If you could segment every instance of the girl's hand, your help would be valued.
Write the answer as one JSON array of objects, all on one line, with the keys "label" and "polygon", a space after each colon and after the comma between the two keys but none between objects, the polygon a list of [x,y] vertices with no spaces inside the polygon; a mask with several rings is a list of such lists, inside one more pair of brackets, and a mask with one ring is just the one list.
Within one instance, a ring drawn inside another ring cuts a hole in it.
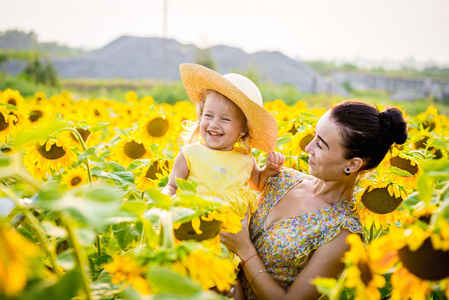
[{"label": "girl's hand", "polygon": [[277,152],[271,152],[269,153],[268,153],[266,161],[266,168],[270,170],[271,171],[277,172],[281,171],[283,164],[285,160],[285,156],[281,153]]}]

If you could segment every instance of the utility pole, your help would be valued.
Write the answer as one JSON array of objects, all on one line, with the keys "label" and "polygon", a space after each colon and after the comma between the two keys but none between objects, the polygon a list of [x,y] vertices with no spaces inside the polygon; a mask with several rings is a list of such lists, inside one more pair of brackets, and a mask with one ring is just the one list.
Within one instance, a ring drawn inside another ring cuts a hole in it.
[{"label": "utility pole", "polygon": [[163,50],[163,56],[162,69],[163,81],[165,85],[167,82],[168,77],[167,70],[167,19],[168,15],[167,14],[167,10],[168,0],[163,0]]}]

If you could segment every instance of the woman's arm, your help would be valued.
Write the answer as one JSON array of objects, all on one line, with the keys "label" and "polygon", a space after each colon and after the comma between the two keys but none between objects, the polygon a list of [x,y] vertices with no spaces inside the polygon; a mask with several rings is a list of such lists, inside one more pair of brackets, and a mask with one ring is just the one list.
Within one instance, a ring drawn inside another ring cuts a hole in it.
[{"label": "woman's arm", "polygon": [[238,234],[221,233],[221,240],[230,250],[235,252],[245,263],[243,267],[245,275],[253,290],[259,299],[318,299],[320,296],[315,286],[309,282],[316,277],[326,277],[335,278],[340,272],[344,266],[341,259],[346,251],[349,250],[349,246],[346,242],[346,237],[351,233],[347,230],[342,229],[340,233],[333,239],[329,242],[319,247],[313,254],[306,266],[297,277],[292,285],[287,292],[276,283],[273,279],[258,255],[252,256],[258,253],[250,241],[247,226],[247,220],[245,219],[241,230]]},{"label": "woman's arm", "polygon": [[250,178],[249,183],[251,188],[256,191],[261,191],[264,187],[268,178],[275,175],[280,171],[285,160],[285,156],[278,152],[271,152],[267,154],[266,165],[262,170],[258,165],[254,157],[253,158],[253,167]]},{"label": "woman's arm", "polygon": [[168,184],[163,188],[161,192],[164,194],[171,196],[175,194],[178,187],[177,188],[176,178],[187,179],[189,172],[187,162],[182,152],[183,151],[181,151],[176,158],[174,162],[173,166],[169,179]]}]

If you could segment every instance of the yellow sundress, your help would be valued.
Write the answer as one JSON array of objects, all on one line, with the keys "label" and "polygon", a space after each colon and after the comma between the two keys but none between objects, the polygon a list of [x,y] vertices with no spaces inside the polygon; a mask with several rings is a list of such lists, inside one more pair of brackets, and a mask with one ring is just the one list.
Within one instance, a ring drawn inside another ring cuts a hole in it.
[{"label": "yellow sundress", "polygon": [[238,215],[243,217],[248,209],[251,215],[256,210],[256,197],[254,193],[250,188],[248,182],[250,178],[253,166],[253,159],[251,154],[244,154],[236,150],[228,151],[224,151],[212,150],[201,144],[191,144],[181,148],[189,169],[189,175],[186,181],[196,181],[198,184],[197,191],[199,195],[205,198],[213,198],[217,197],[229,205]]}]

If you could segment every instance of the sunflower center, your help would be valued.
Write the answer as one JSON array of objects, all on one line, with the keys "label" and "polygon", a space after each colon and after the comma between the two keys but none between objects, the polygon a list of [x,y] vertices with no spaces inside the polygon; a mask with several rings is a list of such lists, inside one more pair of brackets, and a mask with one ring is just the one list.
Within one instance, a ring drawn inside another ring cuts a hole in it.
[{"label": "sunflower center", "polygon": [[79,182],[80,184],[82,180],[80,176],[76,176],[72,178],[70,182],[71,186],[75,186],[79,184]]},{"label": "sunflower center", "polygon": [[13,124],[16,125],[18,123],[19,119],[17,115],[13,112],[11,111],[9,114],[9,115],[13,115],[18,119],[14,120],[13,119]]},{"label": "sunflower center", "polygon": [[418,171],[418,167],[417,165],[413,165],[411,164],[411,160],[399,157],[400,156],[395,156],[397,157],[392,157],[390,160],[390,164],[394,167],[404,170],[408,172],[412,175],[415,175]]},{"label": "sunflower center", "polygon": [[162,171],[160,167],[159,166],[158,161],[154,161],[150,167],[148,169],[146,173],[146,178],[150,179],[151,180],[156,180],[158,179],[156,175],[157,174],[161,174]]},{"label": "sunflower center", "polygon": [[151,136],[156,137],[160,137],[164,136],[167,131],[168,131],[169,125],[168,121],[161,117],[158,117],[153,119],[148,123],[147,127],[147,131]]},{"label": "sunflower center", "polygon": [[422,122],[422,124],[424,129],[428,129],[429,131],[433,131],[431,130],[435,129],[436,125],[434,120],[426,120]]},{"label": "sunflower center", "polygon": [[421,247],[414,251],[412,251],[406,246],[398,251],[398,255],[404,266],[409,272],[420,278],[427,280],[440,280],[449,276],[449,251],[434,250],[430,238],[429,238],[424,241]]},{"label": "sunflower center", "polygon": [[11,105],[17,106],[17,102],[14,98],[11,98],[6,102]]},{"label": "sunflower center", "polygon": [[36,121],[43,116],[43,113],[39,110],[34,110],[30,112],[29,120],[32,122],[35,122]]},{"label": "sunflower center", "polygon": [[138,159],[142,157],[146,152],[146,150],[143,144],[138,143],[134,141],[130,141],[132,142],[127,142],[124,146],[124,153],[130,158],[134,159]]},{"label": "sunflower center", "polygon": [[307,135],[303,137],[300,141],[299,147],[300,145],[301,150],[305,151],[306,146],[314,139],[314,135],[312,134],[307,134]]},{"label": "sunflower center", "polygon": [[84,142],[86,142],[86,141],[90,135],[91,133],[90,131],[86,129],[87,130],[80,128],[76,128],[76,130],[81,136]]},{"label": "sunflower center", "polygon": [[9,123],[6,122],[5,118],[1,113],[0,116],[0,131],[2,131],[8,128],[9,127]]},{"label": "sunflower center", "polygon": [[36,144],[37,151],[38,151],[41,156],[47,159],[51,160],[55,160],[60,158],[66,155],[66,151],[62,148],[64,147],[60,147],[55,144],[53,144],[47,152],[46,147],[46,142],[44,145]]},{"label": "sunflower center", "polygon": [[366,189],[361,198],[361,200],[364,206],[371,211],[378,214],[385,214],[389,213],[393,211],[400,205],[403,200],[402,197],[395,198],[397,197],[390,195],[388,190],[388,186],[381,188],[376,188],[369,191]]},{"label": "sunflower center", "polygon": [[367,287],[373,278],[373,274],[371,270],[371,269],[366,261],[359,261],[357,265],[357,266],[360,271],[361,275],[361,279],[366,287]]},{"label": "sunflower center", "polygon": [[289,132],[293,135],[295,135],[297,131],[297,128],[294,123],[291,128],[288,132]]},{"label": "sunflower center", "polygon": [[193,239],[197,241],[200,241],[213,238],[219,233],[222,227],[222,221],[217,220],[205,221],[201,219],[200,222],[200,229],[202,232],[201,234],[197,234],[192,225],[191,221],[182,224],[178,229],[174,230],[175,237],[179,240],[186,240]]},{"label": "sunflower center", "polygon": [[429,137],[426,136],[419,140],[413,143],[414,149],[418,150],[419,149],[424,149],[426,148],[426,144],[429,138]]}]

